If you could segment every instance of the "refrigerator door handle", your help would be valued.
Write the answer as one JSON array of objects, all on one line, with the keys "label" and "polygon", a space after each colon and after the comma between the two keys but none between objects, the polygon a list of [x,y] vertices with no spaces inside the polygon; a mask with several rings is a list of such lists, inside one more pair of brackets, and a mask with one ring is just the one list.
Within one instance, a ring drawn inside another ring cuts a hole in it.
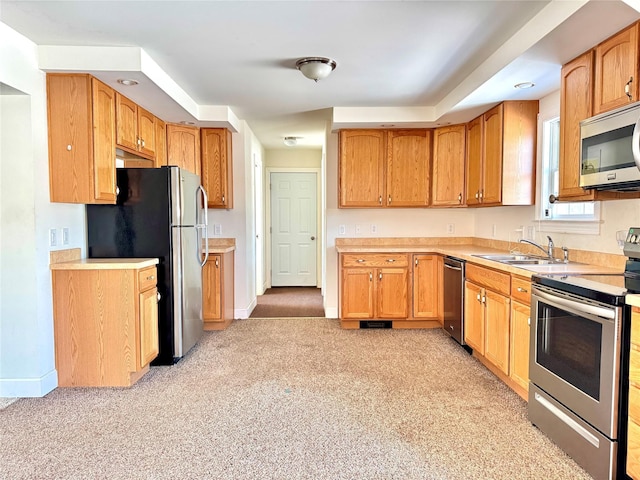
[{"label": "refrigerator door handle", "polygon": [[[197,248],[198,260],[203,268],[207,261],[209,256],[208,235],[208,212],[207,208],[208,202],[208,198],[206,192],[202,186],[203,185],[199,185],[196,194],[196,201],[198,205],[198,192],[202,193],[203,204],[202,211],[204,223],[196,226],[198,229],[202,229],[204,233],[203,237],[205,246],[205,254],[204,259],[200,262],[201,250],[201,241]],[[197,239],[200,236],[196,236]]]}]

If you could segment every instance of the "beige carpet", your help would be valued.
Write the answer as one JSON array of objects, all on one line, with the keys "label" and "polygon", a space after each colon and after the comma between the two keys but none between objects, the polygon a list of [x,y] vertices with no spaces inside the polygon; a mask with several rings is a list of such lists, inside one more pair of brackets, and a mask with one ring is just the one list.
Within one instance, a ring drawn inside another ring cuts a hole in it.
[{"label": "beige carpet", "polygon": [[207,332],[199,344],[176,366],[155,368],[131,389],[57,389],[44,398],[19,400],[0,411],[0,479],[496,479],[586,479],[590,478],[526,419],[526,404],[440,330],[340,330],[337,320],[323,319],[243,320],[234,322],[225,332]]},{"label": "beige carpet", "polygon": [[276,318],[299,317],[324,317],[325,313],[322,300],[321,289],[314,287],[273,287],[266,290],[264,294],[257,297],[257,305],[250,315],[251,318]]}]

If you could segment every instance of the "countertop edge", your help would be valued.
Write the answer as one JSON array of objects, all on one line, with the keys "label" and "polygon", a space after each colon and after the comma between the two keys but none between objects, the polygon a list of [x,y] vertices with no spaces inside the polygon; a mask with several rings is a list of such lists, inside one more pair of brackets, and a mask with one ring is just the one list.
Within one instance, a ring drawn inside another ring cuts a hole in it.
[{"label": "countertop edge", "polygon": [[627,294],[625,298],[625,302],[629,305],[636,307],[640,307],[640,294]]},{"label": "countertop edge", "polygon": [[59,270],[107,270],[140,269],[156,265],[160,262],[158,258],[86,258],[71,261],[56,263],[50,265],[50,270],[54,271]]}]

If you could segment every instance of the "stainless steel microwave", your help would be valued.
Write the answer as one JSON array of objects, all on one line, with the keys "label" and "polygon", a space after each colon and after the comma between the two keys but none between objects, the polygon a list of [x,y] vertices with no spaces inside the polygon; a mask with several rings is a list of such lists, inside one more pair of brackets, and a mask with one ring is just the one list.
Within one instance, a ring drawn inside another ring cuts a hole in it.
[{"label": "stainless steel microwave", "polygon": [[640,191],[640,101],[612,111],[601,114],[580,122],[580,159],[581,163],[580,186],[589,189],[624,191]]}]

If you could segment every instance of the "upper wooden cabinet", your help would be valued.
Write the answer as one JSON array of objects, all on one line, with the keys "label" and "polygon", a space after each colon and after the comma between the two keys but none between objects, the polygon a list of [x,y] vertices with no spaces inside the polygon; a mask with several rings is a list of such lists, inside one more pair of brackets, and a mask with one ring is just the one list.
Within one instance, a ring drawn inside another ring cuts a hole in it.
[{"label": "upper wooden cabinet", "polygon": [[117,133],[116,142],[119,147],[126,151],[152,159],[155,155],[156,146],[155,133],[155,119],[154,115],[144,109],[131,100],[116,92],[116,115]]},{"label": "upper wooden cabinet", "polygon": [[222,128],[202,128],[201,133],[201,172],[202,184],[208,196],[208,208],[233,208],[232,140],[230,130]]},{"label": "upper wooden cabinet", "polygon": [[639,24],[635,23],[614,35],[600,44],[595,49],[595,67],[594,114],[602,113],[638,100],[639,96],[638,78],[639,70]]},{"label": "upper wooden cabinet", "polygon": [[497,106],[470,122],[467,127],[467,150],[466,165],[467,177],[466,200],[469,206],[510,205],[530,205],[534,202],[538,101],[507,101]]},{"label": "upper wooden cabinet", "polygon": [[431,131],[423,129],[409,130],[344,130],[340,132],[339,207],[414,207],[427,206],[429,201],[429,183],[431,148]]},{"label": "upper wooden cabinet", "polygon": [[177,166],[200,176],[200,137],[198,128],[183,125],[171,124],[167,124],[166,128],[167,136],[167,165]]},{"label": "upper wooden cabinet", "polygon": [[463,206],[465,202],[465,159],[466,125],[454,125],[435,129],[433,143],[433,168],[431,206]]},{"label": "upper wooden cabinet", "polygon": [[116,197],[115,150],[116,146],[115,115],[115,91],[101,82],[87,74],[58,74],[48,73],[47,78],[47,105],[49,156],[50,202],[89,204],[94,203],[115,203]]}]

